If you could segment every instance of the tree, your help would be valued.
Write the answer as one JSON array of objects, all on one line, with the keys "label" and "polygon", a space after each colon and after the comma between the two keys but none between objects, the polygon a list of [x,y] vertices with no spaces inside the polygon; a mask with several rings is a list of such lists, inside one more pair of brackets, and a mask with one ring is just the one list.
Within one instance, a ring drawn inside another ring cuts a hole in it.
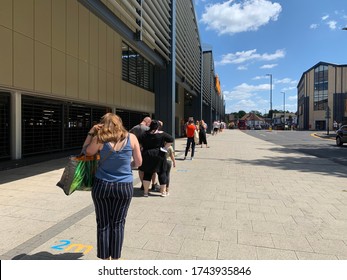
[{"label": "tree", "polygon": [[246,112],[242,110],[241,109],[238,113],[240,119],[247,114],[246,113]]}]

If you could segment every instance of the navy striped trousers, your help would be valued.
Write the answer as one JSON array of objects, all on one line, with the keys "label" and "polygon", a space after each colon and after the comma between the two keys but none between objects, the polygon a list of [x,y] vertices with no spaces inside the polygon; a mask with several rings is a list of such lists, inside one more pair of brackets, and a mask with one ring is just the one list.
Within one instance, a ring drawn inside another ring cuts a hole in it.
[{"label": "navy striped trousers", "polygon": [[133,183],[120,183],[104,181],[96,178],[91,193],[95,208],[97,227],[97,257],[103,259],[107,259],[110,257],[116,259],[120,258],[124,237],[124,230],[125,222],[128,210],[133,194]]}]

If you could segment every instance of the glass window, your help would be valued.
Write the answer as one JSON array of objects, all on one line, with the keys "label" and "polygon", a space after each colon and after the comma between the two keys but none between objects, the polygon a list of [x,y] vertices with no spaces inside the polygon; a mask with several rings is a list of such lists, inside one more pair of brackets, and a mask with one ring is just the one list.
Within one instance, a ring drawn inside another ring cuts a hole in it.
[{"label": "glass window", "polygon": [[321,66],[316,67],[314,71],[314,110],[326,110],[328,103],[328,66],[324,65],[319,65]]},{"label": "glass window", "polygon": [[129,49],[127,45],[123,43],[122,46],[122,79],[128,81],[129,79]]},{"label": "glass window", "polygon": [[122,78],[123,80],[133,84],[150,91],[154,91],[154,66],[142,56],[123,42],[122,47]]}]

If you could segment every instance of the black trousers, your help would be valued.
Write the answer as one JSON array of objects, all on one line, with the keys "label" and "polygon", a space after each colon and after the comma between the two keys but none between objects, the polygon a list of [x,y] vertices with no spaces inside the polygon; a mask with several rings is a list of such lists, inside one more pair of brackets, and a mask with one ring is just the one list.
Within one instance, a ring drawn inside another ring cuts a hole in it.
[{"label": "black trousers", "polygon": [[103,259],[107,259],[110,257],[117,259],[121,257],[121,253],[124,237],[124,230],[127,213],[133,194],[133,183],[120,183],[104,181],[96,178],[92,191],[92,198],[94,203],[96,216],[97,228],[97,257]]},{"label": "black trousers", "polygon": [[195,145],[194,137],[189,137],[188,136],[187,141],[185,152],[185,158],[187,155],[191,144],[192,147],[191,148],[191,157],[194,157]]}]

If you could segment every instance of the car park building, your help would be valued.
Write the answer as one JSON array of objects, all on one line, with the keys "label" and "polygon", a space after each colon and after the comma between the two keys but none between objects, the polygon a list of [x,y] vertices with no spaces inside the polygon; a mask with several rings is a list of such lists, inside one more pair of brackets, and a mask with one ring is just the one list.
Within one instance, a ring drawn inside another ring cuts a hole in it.
[{"label": "car park building", "polygon": [[303,73],[297,87],[298,97],[298,128],[306,130],[333,130],[333,124],[334,120],[339,123],[343,124],[347,123],[347,65],[338,65],[324,62],[320,62],[315,65]]},{"label": "car park building", "polygon": [[201,44],[193,0],[182,1],[166,0],[158,1],[124,0],[1,0],[0,8],[0,160],[19,159],[39,154],[66,151],[80,147],[89,128],[107,112],[115,112],[121,117],[127,130],[139,123],[143,117],[149,115],[163,121],[166,131],[177,137],[181,136],[181,123],[191,115],[198,119],[204,118],[211,128],[212,119],[224,117],[224,101],[216,86],[216,76],[213,65],[213,56],[205,55]]}]

